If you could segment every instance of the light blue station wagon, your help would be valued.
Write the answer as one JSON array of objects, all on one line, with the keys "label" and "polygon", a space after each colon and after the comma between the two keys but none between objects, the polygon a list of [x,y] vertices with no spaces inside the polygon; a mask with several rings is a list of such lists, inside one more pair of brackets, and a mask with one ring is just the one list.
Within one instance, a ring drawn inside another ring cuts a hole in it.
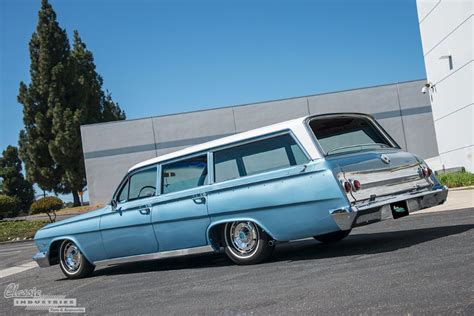
[{"label": "light blue station wagon", "polygon": [[131,168],[118,187],[109,205],[101,209],[47,225],[36,233],[35,239],[39,252],[33,257],[41,267],[58,264],[67,278],[78,278],[90,275],[97,264],[107,264],[224,250],[228,257],[237,264],[255,264],[268,259],[277,243],[311,237],[323,242],[333,242],[341,240],[349,234],[352,228],[386,219],[397,219],[408,215],[412,212],[444,203],[448,190],[438,182],[431,170],[422,159],[413,154],[404,152],[370,115],[348,113],[305,117],[234,135],[191,147],[143,162]]}]

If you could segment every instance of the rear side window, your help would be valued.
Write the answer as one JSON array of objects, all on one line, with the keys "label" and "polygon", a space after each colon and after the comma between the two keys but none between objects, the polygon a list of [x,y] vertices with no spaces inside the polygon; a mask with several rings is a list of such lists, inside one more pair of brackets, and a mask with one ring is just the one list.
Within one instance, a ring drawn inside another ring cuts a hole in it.
[{"label": "rear side window", "polygon": [[279,136],[234,147],[219,151],[214,152],[215,176],[216,182],[224,181],[237,178],[243,176],[250,175],[288,167],[301,164],[308,162],[308,158],[290,135],[285,135]]},{"label": "rear side window", "polygon": [[207,155],[204,155],[187,159],[164,165],[162,168],[162,193],[164,194],[194,188],[208,183],[207,159]]}]

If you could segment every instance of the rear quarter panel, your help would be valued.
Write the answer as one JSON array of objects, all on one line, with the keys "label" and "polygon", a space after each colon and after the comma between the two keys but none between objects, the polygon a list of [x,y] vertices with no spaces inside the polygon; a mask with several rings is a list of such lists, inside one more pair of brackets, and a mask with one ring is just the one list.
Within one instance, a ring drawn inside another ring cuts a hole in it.
[{"label": "rear quarter panel", "polygon": [[209,214],[211,218],[211,227],[225,222],[241,220],[250,220],[255,222],[259,225],[276,240],[283,241],[303,238],[340,230],[330,216],[330,211],[348,206],[348,202],[332,172],[324,160],[320,160],[311,162],[306,166],[298,166],[257,175],[245,177],[216,184],[209,194]]}]

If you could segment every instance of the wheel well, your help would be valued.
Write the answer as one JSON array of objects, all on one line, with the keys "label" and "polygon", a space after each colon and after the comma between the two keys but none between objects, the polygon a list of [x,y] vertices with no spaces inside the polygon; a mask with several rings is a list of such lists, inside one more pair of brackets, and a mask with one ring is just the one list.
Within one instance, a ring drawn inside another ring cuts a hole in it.
[{"label": "wheel well", "polygon": [[[219,249],[220,247],[224,247],[224,235],[223,231],[227,223],[231,223],[234,221],[230,221],[222,223],[221,223],[214,226],[209,230],[209,239],[211,243],[211,244],[215,249]],[[266,231],[256,222],[252,221],[256,226],[269,236],[269,238],[273,240],[274,238]]]},{"label": "wheel well", "polygon": [[49,259],[50,265],[55,265],[59,263],[59,250],[61,243],[65,240],[63,239],[61,240],[57,240],[52,243],[49,250]]},{"label": "wheel well", "polygon": [[212,227],[209,232],[209,239],[211,243],[212,246],[216,249],[218,249],[224,246],[223,235],[223,231],[226,224],[227,223],[222,223]]}]

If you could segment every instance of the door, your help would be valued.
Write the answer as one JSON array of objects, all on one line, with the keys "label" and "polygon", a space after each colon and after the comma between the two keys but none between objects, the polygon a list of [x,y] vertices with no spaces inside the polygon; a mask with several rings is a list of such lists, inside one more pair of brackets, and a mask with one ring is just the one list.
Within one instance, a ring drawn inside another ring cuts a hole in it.
[{"label": "door", "polygon": [[161,170],[161,194],[158,198],[158,202],[152,211],[152,221],[154,230],[159,243],[159,251],[165,251],[190,248],[207,245],[206,231],[210,222],[207,210],[208,173],[207,160],[207,154],[201,154],[190,158],[184,159],[162,165]]},{"label": "door", "polygon": [[151,217],[153,205],[156,200],[157,167],[153,167],[139,170],[134,172],[127,177],[115,198],[117,202],[117,208],[102,216],[100,224],[104,248],[109,259],[151,253],[158,251],[158,245],[151,222]]}]

